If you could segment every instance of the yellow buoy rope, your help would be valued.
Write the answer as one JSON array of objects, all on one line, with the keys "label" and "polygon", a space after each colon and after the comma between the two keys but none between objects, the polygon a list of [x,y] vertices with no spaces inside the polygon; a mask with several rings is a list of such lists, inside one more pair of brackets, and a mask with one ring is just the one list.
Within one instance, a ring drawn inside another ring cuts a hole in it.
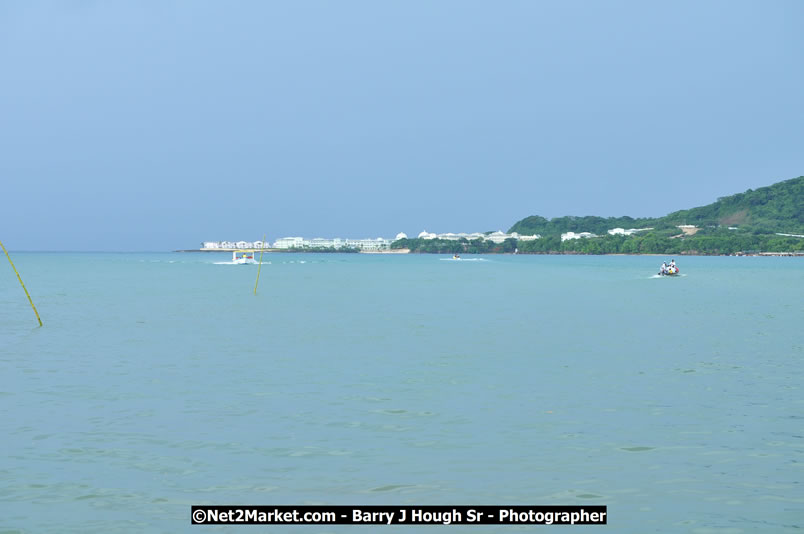
[{"label": "yellow buoy rope", "polygon": [[265,245],[265,241],[266,235],[264,234],[261,246],[260,253],[260,258],[259,262],[257,278],[255,283],[254,294],[257,295],[257,288],[259,281],[260,274],[263,254],[263,252]]},{"label": "yellow buoy rope", "polygon": [[0,240],[0,246],[3,250],[17,277],[24,290],[27,297],[31,305],[39,323],[40,327],[43,326],[42,321],[34,304],[31,297],[26,288],[23,282],[19,273],[14,265],[8,252]]}]

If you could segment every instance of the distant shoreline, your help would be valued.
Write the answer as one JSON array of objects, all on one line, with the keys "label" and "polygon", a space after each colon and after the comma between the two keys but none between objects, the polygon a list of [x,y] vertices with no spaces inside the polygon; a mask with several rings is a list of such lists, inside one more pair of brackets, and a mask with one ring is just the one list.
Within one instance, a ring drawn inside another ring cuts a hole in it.
[{"label": "distant shoreline", "polygon": [[[312,249],[287,249],[267,248],[265,249],[244,249],[250,251],[253,250],[255,254],[259,252],[272,253],[325,253],[329,254],[336,253],[353,254],[355,251],[337,251],[329,249],[320,250]],[[243,249],[183,249],[181,250],[174,250],[175,253],[191,253],[195,252],[208,253],[230,253],[243,250]],[[406,254],[411,251],[408,249],[392,249],[390,250],[361,250],[357,253],[368,254]]]},{"label": "distant shoreline", "polygon": [[[684,257],[712,257],[717,256],[732,257],[804,257],[804,252],[746,252],[730,254],[695,254],[673,253],[626,253],[592,254],[573,252],[537,252],[501,253],[488,252],[480,254],[460,253],[462,255],[510,255],[533,256],[539,255],[560,256],[642,256],[665,257],[669,256]],[[338,252],[326,251],[270,248],[272,249],[254,249],[254,252],[277,253],[300,253],[353,254],[353,252]],[[359,251],[363,254],[392,254],[450,255],[449,253],[429,252],[412,252],[408,249],[392,249],[387,251]],[[176,253],[232,253],[236,249],[184,249],[172,251]]]},{"label": "distant shoreline", "polygon": [[180,253],[197,252],[208,253],[210,252],[215,253],[231,253],[236,251],[249,250],[254,250],[254,252],[283,252],[288,250],[281,249],[269,248],[263,249],[187,249],[175,250],[172,252]]}]

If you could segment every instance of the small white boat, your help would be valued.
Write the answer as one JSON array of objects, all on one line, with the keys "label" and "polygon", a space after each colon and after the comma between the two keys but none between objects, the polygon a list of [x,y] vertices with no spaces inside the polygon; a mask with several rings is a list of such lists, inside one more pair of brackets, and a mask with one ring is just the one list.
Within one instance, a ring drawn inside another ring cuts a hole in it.
[{"label": "small white boat", "polygon": [[674,262],[668,265],[663,264],[658,274],[661,276],[677,276],[681,273],[679,269]]},{"label": "small white boat", "polygon": [[256,264],[257,262],[254,258],[254,250],[235,250],[233,252],[232,263],[237,264]]}]

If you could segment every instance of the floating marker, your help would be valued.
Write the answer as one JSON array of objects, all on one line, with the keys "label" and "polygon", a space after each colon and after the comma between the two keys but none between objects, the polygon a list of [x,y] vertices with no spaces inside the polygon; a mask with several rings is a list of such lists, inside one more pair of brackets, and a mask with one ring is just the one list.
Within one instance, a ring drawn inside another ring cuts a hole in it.
[{"label": "floating marker", "polygon": [[24,290],[27,297],[31,305],[39,323],[40,327],[44,325],[43,324],[30,295],[27,290],[21,278],[21,277],[13,263],[8,252],[0,240],[0,246],[3,250],[17,277]]},{"label": "floating marker", "polygon": [[259,280],[262,260],[263,253],[266,235],[265,233],[261,244],[260,254],[260,258],[258,267],[258,271],[257,278],[255,283],[254,294],[257,295],[257,288]]}]

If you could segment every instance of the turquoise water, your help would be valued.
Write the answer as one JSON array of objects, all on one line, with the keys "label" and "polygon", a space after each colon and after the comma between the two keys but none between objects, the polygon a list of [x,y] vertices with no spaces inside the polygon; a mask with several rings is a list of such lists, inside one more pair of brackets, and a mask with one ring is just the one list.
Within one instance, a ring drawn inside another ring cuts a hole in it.
[{"label": "turquoise water", "polygon": [[445,256],[270,254],[265,256],[258,297],[252,293],[257,266],[218,265],[227,255],[177,254],[15,253],[13,257],[46,325],[40,328],[10,267],[0,268],[0,431],[4,453],[0,463],[0,532],[374,532],[496,532],[597,530],[603,527],[448,526],[215,527],[190,525],[190,504],[607,504],[611,532],[800,532],[804,525],[804,397],[801,386],[804,351],[804,261],[793,258],[680,258],[681,278],[652,278],[664,257],[487,256],[452,262]]}]

